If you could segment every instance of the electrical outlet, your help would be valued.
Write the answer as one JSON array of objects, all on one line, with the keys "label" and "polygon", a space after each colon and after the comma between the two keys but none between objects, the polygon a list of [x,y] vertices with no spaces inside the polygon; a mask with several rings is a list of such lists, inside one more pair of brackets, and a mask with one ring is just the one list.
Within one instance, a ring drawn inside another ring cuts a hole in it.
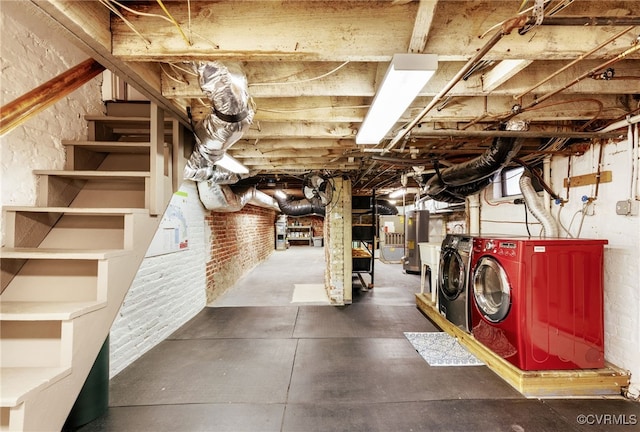
[{"label": "electrical outlet", "polygon": [[616,214],[621,215],[638,215],[639,202],[634,200],[628,199],[629,200],[619,201],[616,204]]}]

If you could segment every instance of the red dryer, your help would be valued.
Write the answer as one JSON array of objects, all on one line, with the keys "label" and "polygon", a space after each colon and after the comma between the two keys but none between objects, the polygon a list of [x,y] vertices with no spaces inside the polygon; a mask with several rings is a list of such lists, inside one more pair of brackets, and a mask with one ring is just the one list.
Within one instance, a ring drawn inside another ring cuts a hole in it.
[{"label": "red dryer", "polygon": [[474,237],[471,261],[472,333],[477,340],[521,370],[557,370],[603,368],[604,362],[603,257],[606,240],[505,238]]}]

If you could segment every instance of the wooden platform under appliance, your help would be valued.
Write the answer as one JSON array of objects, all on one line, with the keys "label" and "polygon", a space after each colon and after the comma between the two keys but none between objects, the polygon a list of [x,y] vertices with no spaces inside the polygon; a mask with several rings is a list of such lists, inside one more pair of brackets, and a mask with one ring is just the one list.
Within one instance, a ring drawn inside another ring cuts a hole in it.
[{"label": "wooden platform under appliance", "polygon": [[522,371],[487,348],[470,335],[444,318],[439,312],[430,298],[423,294],[416,293],[416,306],[436,325],[444,331],[454,337],[468,350],[481,360],[492,370],[526,397],[533,398],[584,397],[604,397],[621,396],[625,388],[629,385],[630,373],[610,364],[601,369],[572,370]]}]

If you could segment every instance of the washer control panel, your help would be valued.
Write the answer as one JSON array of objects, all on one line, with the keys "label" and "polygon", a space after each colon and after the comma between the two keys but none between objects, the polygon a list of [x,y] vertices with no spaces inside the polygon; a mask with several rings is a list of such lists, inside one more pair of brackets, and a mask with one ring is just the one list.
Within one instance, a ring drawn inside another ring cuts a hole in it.
[{"label": "washer control panel", "polygon": [[477,252],[491,253],[493,255],[509,257],[516,257],[518,248],[517,242],[505,240],[489,239],[479,239],[474,245],[474,251]]}]

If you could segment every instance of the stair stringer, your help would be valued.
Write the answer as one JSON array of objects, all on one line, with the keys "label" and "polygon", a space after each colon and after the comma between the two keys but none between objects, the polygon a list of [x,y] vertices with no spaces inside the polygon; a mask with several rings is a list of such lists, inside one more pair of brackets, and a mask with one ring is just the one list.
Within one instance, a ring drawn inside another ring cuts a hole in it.
[{"label": "stair stringer", "polygon": [[128,291],[135,277],[150,243],[159,225],[161,218],[142,214],[135,214],[134,247],[129,253],[99,261],[99,291],[107,292],[107,303],[105,307],[71,320],[72,336],[72,361],[70,374],[39,392],[29,396],[20,409],[23,413],[22,425],[10,425],[10,430],[35,431],[57,431],[61,430],[67,417],[106,338]]}]

